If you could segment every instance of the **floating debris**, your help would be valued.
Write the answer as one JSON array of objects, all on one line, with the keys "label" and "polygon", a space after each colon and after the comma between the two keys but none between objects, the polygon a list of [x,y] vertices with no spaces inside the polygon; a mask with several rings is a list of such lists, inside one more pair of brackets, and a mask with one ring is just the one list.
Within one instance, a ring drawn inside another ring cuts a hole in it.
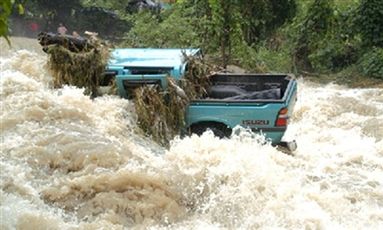
[{"label": "floating debris", "polygon": [[167,76],[167,89],[163,90],[160,86],[144,86],[136,89],[134,93],[135,103],[135,108],[138,115],[138,125],[144,132],[154,140],[162,145],[169,146],[169,141],[179,134],[181,129],[186,125],[184,119],[187,106],[191,100],[197,99],[206,96],[208,87],[210,86],[209,78],[219,67],[206,63],[201,57],[188,56],[184,55],[187,65],[187,70],[183,78],[177,82],[173,77]]},{"label": "floating debris", "polygon": [[[89,39],[67,35],[59,35],[51,33],[40,33],[38,37],[39,43],[43,46],[43,50],[49,55],[48,64],[49,69],[54,79],[54,87],[59,88],[66,84],[85,88],[85,94],[90,95],[93,97],[98,96],[99,92],[98,90],[101,83],[104,82],[104,78],[103,74],[110,55],[108,46],[106,45],[93,34]],[[109,84],[113,85],[113,81]]]}]

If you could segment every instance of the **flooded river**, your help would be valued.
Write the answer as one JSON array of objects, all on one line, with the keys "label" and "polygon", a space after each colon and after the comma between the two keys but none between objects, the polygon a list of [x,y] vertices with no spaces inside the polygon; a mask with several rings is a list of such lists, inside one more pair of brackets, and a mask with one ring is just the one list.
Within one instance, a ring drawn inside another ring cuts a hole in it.
[{"label": "flooded river", "polygon": [[350,229],[383,229],[383,89],[352,89],[333,84],[319,85],[300,79],[298,100],[286,137],[297,141],[298,148],[294,156],[286,155],[270,145],[262,145],[262,136],[253,137],[245,134],[222,140],[215,138],[211,133],[173,140],[168,150],[141,136],[136,125],[136,116],[132,102],[115,96],[104,96],[92,100],[83,95],[83,89],[67,86],[61,89],[52,89],[52,79],[46,68],[46,57],[35,40],[20,39],[14,41],[14,47],[9,49],[2,38],[0,62],[1,148],[0,159],[0,229]]}]

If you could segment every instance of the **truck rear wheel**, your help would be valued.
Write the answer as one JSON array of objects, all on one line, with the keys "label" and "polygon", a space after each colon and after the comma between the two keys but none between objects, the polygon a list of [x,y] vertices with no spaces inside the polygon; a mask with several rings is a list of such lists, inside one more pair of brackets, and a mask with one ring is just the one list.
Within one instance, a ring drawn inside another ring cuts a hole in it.
[{"label": "truck rear wheel", "polygon": [[203,134],[205,131],[210,130],[212,131],[214,135],[220,138],[230,137],[232,130],[228,127],[225,125],[221,123],[213,123],[210,122],[206,123],[202,123],[194,125],[191,126],[191,133],[193,133],[199,135],[199,136]]}]

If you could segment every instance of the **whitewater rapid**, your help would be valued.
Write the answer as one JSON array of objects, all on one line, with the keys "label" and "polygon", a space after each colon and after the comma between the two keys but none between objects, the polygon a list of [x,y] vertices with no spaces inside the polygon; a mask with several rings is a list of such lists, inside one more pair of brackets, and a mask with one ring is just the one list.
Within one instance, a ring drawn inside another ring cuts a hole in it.
[{"label": "whitewater rapid", "polygon": [[[0,68],[1,123],[0,202],[0,229],[383,229],[383,88],[353,89],[333,84],[321,85],[299,79],[298,100],[285,138],[297,140],[298,148],[294,156],[287,155],[268,144],[262,145],[262,137],[244,134],[221,140],[208,133],[200,137],[175,138],[168,150],[141,136],[136,121],[133,102],[114,96],[103,96],[93,100],[83,94],[83,89],[67,86],[61,89],[52,89],[52,79],[46,68],[46,54],[27,46],[12,49],[1,45]],[[35,46],[34,41],[24,40]]]}]

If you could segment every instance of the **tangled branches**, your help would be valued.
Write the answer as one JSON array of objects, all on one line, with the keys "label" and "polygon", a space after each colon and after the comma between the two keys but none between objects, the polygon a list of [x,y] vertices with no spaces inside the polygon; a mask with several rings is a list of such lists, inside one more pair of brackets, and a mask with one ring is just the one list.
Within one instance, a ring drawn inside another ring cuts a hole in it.
[{"label": "tangled branches", "polygon": [[39,37],[40,43],[43,47],[43,50],[49,55],[48,64],[49,69],[54,79],[54,87],[58,88],[65,84],[72,85],[82,88],[83,86],[85,89],[85,94],[90,95],[93,97],[97,96],[100,84],[103,80],[103,75],[109,56],[109,52],[108,47],[103,44],[97,38],[87,39],[77,39],[70,36],[66,36],[47,34],[41,34]]},{"label": "tangled branches", "polygon": [[144,86],[135,90],[135,108],[138,115],[138,126],[144,131],[146,135],[150,136],[157,142],[165,146],[168,146],[170,140],[176,136],[185,125],[185,112],[190,101],[196,99],[201,98],[206,95],[206,90],[209,85],[209,77],[217,68],[216,66],[210,65],[204,62],[203,58],[189,56],[185,56],[187,65],[187,70],[183,78],[177,82],[172,76],[167,77],[167,89],[163,90],[158,86]]}]

